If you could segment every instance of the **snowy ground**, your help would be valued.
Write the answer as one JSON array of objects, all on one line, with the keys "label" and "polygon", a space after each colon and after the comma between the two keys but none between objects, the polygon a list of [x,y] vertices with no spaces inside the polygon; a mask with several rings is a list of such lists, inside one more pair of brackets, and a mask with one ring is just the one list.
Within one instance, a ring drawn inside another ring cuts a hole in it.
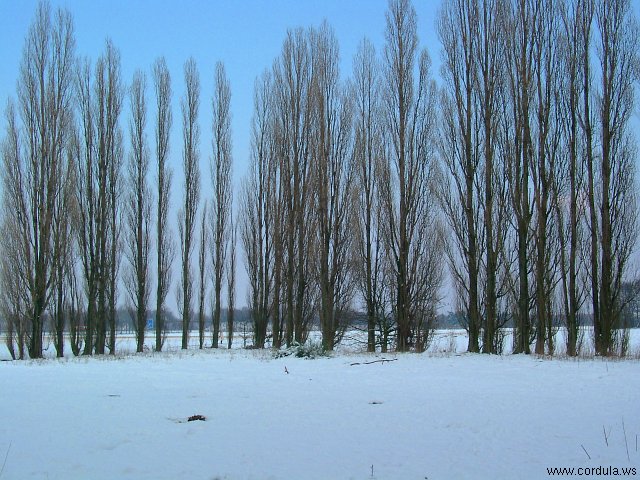
[{"label": "snowy ground", "polygon": [[[617,361],[540,359],[535,357],[440,354],[385,355],[393,362],[361,364],[383,358],[379,355],[343,354],[312,360],[289,357],[274,359],[269,351],[209,350],[110,357],[0,363],[0,479],[360,479],[545,479],[548,467],[636,467],[640,476],[640,455],[636,441],[640,432],[640,363],[636,360]],[[189,415],[206,415],[206,421],[186,422]]]}]

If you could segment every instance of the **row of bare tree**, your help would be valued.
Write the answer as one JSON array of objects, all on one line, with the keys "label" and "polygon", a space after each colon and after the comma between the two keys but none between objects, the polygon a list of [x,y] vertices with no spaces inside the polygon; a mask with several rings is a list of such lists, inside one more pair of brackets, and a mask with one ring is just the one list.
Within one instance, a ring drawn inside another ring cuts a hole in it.
[{"label": "row of bare tree", "polygon": [[[211,281],[213,347],[218,347],[223,289],[226,281],[229,348],[232,340],[237,232],[244,251],[256,348],[306,342],[310,326],[318,319],[324,348],[332,350],[342,337],[358,301],[367,313],[367,350],[424,351],[431,337],[448,264],[458,309],[469,335],[468,351],[501,352],[505,326],[514,327],[514,352],[554,353],[557,327],[566,326],[566,353],[576,356],[581,346],[581,318],[592,316],[596,354],[625,353],[623,283],[630,275],[630,261],[637,234],[636,147],[629,124],[640,67],[638,27],[628,0],[443,0],[436,24],[442,47],[441,86],[433,80],[429,55],[419,47],[416,13],[409,0],[389,0],[382,55],[366,39],[361,42],[348,80],[341,75],[338,41],[330,25],[288,31],[279,56],[255,82],[250,164],[240,190],[237,227],[232,215],[230,87],[223,64],[216,64],[212,105],[211,201],[200,200],[200,79],[195,60],[185,62],[185,92],[181,102],[183,145],[184,200],[178,212],[178,246],[168,226],[172,172],[168,164],[172,122],[170,74],[162,58],[153,65],[155,99],[156,231],[152,236],[152,210],[145,74],[137,71],[128,90],[121,81],[119,52],[109,43],[95,65],[75,59],[72,20],[64,10],[52,16],[46,4],[40,6],[26,42],[18,87],[18,107],[9,102],[3,152],[1,301],[12,356],[42,356],[45,320],[51,323],[56,349],[61,356],[68,327],[74,354],[113,352],[121,250],[128,261],[123,277],[141,352],[143,347],[151,284],[149,259],[154,236],[157,261],[155,348],[161,350],[165,332],[163,317],[175,252],[180,251],[178,307],[182,320],[182,347],[187,349],[192,318],[197,307],[200,349],[204,347],[206,292]],[[126,96],[130,101],[128,156],[119,118]]]},{"label": "row of bare tree", "polygon": [[566,352],[575,356],[579,349],[580,311],[593,315],[596,354],[624,353],[622,281],[628,275],[630,258],[637,235],[637,187],[635,183],[636,147],[629,123],[634,103],[634,87],[639,75],[638,28],[628,0],[516,1],[501,0],[445,1],[438,21],[438,31],[443,47],[443,89],[440,97],[443,126],[440,138],[443,178],[439,194],[454,240],[446,249],[461,309],[466,314],[470,351],[496,352],[500,343],[499,328],[512,318],[515,328],[514,351],[528,353],[533,342],[537,354],[553,353],[557,318],[566,328]]},{"label": "row of bare tree", "polygon": [[435,317],[443,274],[443,237],[432,183],[436,165],[437,97],[426,50],[419,53],[415,9],[406,1],[392,1],[387,15],[386,42],[383,61],[378,61],[372,44],[363,40],[355,59],[352,80],[341,81],[339,67],[339,47],[333,31],[325,22],[318,29],[288,31],[281,54],[256,82],[255,90],[251,166],[243,184],[241,233],[250,285],[250,305],[255,321],[255,345],[263,347],[270,324],[273,346],[305,341],[313,316],[319,317],[323,348],[332,350],[344,333],[356,296],[362,299],[367,313],[369,350],[373,352],[378,344],[385,351],[394,331],[397,350],[424,349]]},{"label": "row of bare tree", "polygon": [[566,327],[566,352],[576,356],[580,347],[580,319],[589,314],[593,317],[596,354],[624,353],[626,346],[622,288],[637,235],[636,150],[629,124],[639,72],[638,29],[628,0],[559,2],[552,0],[443,0],[436,27],[442,44],[442,87],[437,90],[431,78],[427,51],[419,53],[415,11],[408,0],[391,0],[387,14],[386,43],[380,59],[367,39],[360,44],[350,81],[340,82],[338,44],[330,27],[290,31],[272,68],[264,72],[255,86],[251,169],[245,180],[242,197],[242,237],[250,283],[250,306],[254,316],[256,345],[263,347],[270,324],[274,345],[304,341],[312,317],[318,315],[324,347],[331,350],[343,333],[354,297],[361,299],[368,319],[368,350],[387,349],[393,332],[397,351],[425,349],[440,297],[444,259],[449,265],[457,302],[469,336],[468,351],[501,352],[505,326],[514,326],[514,353],[554,353],[554,338],[560,324]]},{"label": "row of bare tree", "polygon": [[[7,345],[13,358],[41,358],[46,330],[53,332],[53,342],[58,356],[63,356],[68,331],[73,355],[114,353],[116,345],[116,310],[120,281],[124,285],[139,352],[143,350],[150,307],[153,195],[148,177],[152,152],[147,137],[148,119],[146,74],[137,70],[129,87],[122,82],[119,51],[109,42],[97,62],[76,58],[72,17],[64,9],[52,14],[49,5],[41,2],[27,36],[18,84],[18,106],[10,100],[6,109],[7,131],[2,144],[2,249],[0,306],[7,328]],[[200,347],[203,348],[205,295],[208,278],[206,251],[214,244],[212,255],[214,277],[213,330],[219,332],[221,289],[227,272],[229,305],[234,305],[235,263],[231,210],[231,166],[230,89],[223,64],[217,64],[213,101],[213,138],[212,181],[215,194],[211,216],[203,209],[200,240],[201,244],[199,290]],[[176,249],[168,221],[173,170],[168,166],[170,130],[172,126],[171,77],[162,57],[152,66],[156,108],[154,131],[157,174],[156,234],[157,278],[155,332],[155,350],[161,350],[165,339],[165,305],[171,282],[171,269]],[[185,64],[186,93],[182,100],[184,184],[184,203],[178,215],[182,272],[178,290],[183,321],[183,348],[187,348],[191,317],[194,313],[192,255],[200,197],[199,148],[199,76],[193,59]],[[130,104],[129,131],[130,146],[125,156],[125,134],[119,123],[127,96]],[[119,271],[123,253],[126,261],[122,276]],[[233,315],[228,315],[228,329],[232,329]]]}]

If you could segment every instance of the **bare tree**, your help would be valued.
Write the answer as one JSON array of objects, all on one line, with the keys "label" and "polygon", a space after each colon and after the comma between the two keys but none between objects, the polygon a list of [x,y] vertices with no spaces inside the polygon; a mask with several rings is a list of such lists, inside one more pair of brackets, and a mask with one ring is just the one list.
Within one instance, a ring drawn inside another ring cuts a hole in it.
[{"label": "bare tree", "polygon": [[317,272],[320,295],[319,314],[323,349],[332,350],[343,334],[347,321],[346,314],[353,296],[353,271],[349,257],[351,253],[352,236],[349,229],[352,225],[351,206],[354,198],[352,188],[353,172],[350,160],[351,154],[352,108],[348,93],[339,84],[339,49],[337,39],[326,21],[319,29],[311,31],[312,79],[311,94],[313,113],[312,167],[314,178],[314,204],[317,221]]},{"label": "bare tree", "polygon": [[499,127],[503,122],[505,74],[505,2],[501,0],[473,0],[468,2],[449,0],[444,3],[438,19],[438,31],[443,47],[443,70],[444,86],[440,96],[442,119],[439,140],[442,174],[437,191],[451,234],[445,246],[457,302],[462,318],[462,325],[468,330],[468,350],[495,354],[500,348],[499,328],[506,323],[499,319],[500,300],[504,295],[505,264],[503,251],[510,229],[503,227],[507,222],[509,207],[507,200],[506,176],[503,162],[502,141]]},{"label": "bare tree", "polygon": [[10,106],[7,111],[7,130],[3,152],[3,208],[19,257],[19,267],[4,273],[8,275],[16,274],[15,286],[28,294],[24,304],[24,319],[28,324],[27,342],[30,358],[40,358],[43,354],[44,323],[56,280],[56,269],[54,263],[56,256],[55,246],[61,243],[54,237],[64,233],[64,229],[55,227],[56,213],[64,196],[68,145],[73,118],[72,105],[72,81],[75,44],[71,14],[60,9],[53,16],[47,3],[40,3],[26,38],[17,89],[21,124],[17,120],[14,108]]},{"label": "bare tree", "polygon": [[479,352],[481,327],[479,282],[480,278],[480,264],[483,246],[483,234],[480,208],[481,181],[479,177],[481,156],[479,150],[480,125],[476,94],[479,69],[477,65],[479,34],[479,13],[477,1],[450,0],[444,3],[438,22],[438,33],[444,48],[444,68],[445,88],[441,101],[443,119],[440,144],[440,150],[444,168],[447,174],[440,183],[439,198],[450,227],[456,247],[447,247],[447,254],[453,279],[462,295],[463,314],[468,335],[468,352]]},{"label": "bare tree", "polygon": [[[313,314],[313,291],[309,287],[311,283],[311,270],[313,256],[308,254],[312,250],[313,217],[310,213],[311,166],[310,157],[311,110],[310,106],[311,58],[308,35],[303,29],[288,32],[279,58],[274,62],[273,75],[275,156],[279,159],[278,193],[282,210],[276,213],[276,218],[282,226],[282,236],[276,240],[276,265],[282,261],[282,271],[276,270],[276,291],[279,297],[282,282],[285,340],[288,346],[294,342],[303,343],[307,338],[309,322]],[[280,301],[277,297],[273,304],[278,305]],[[276,227],[275,233],[279,235]]]},{"label": "bare tree", "polygon": [[365,39],[359,45],[353,64],[353,88],[355,101],[354,110],[354,144],[355,180],[358,193],[357,238],[356,247],[360,257],[358,278],[359,290],[364,301],[367,315],[367,351],[374,352],[376,348],[376,322],[383,314],[381,310],[383,284],[381,280],[383,248],[381,230],[382,223],[378,190],[378,176],[379,164],[382,159],[381,124],[378,118],[380,114],[380,103],[378,97],[379,80],[375,49],[371,43]]},{"label": "bare tree", "polygon": [[595,122],[592,103],[593,99],[591,54],[595,4],[593,0],[585,0],[577,3],[578,16],[576,20],[578,24],[578,43],[580,63],[580,74],[582,98],[581,102],[581,113],[579,121],[585,144],[585,155],[588,212],[588,227],[590,247],[589,251],[588,272],[590,280],[590,286],[591,302],[595,337],[598,338],[598,329],[595,325],[600,325],[599,278],[598,240],[599,238],[596,205],[596,183],[597,167],[594,153],[595,145]]},{"label": "bare tree", "polygon": [[[100,179],[99,204],[103,212],[101,216],[103,223],[99,228],[99,264],[98,313],[96,321],[96,329],[95,350],[97,354],[104,354],[107,341],[107,327],[111,326],[111,332],[115,333],[115,310],[117,298],[117,275],[120,258],[120,234],[122,226],[122,196],[121,169],[124,161],[123,132],[118,123],[124,96],[124,89],[120,77],[120,52],[108,41],[104,58],[98,60],[96,81],[98,117],[97,137],[99,174]],[[111,353],[115,353],[115,337],[111,343]]]},{"label": "bare tree", "polygon": [[68,259],[67,275],[65,279],[66,299],[65,308],[68,320],[68,338],[73,355],[78,356],[82,353],[86,321],[86,306],[84,302],[84,289],[79,279],[82,272],[82,252],[79,232],[83,227],[81,221],[83,217],[81,213],[78,192],[80,181],[77,176],[81,169],[78,164],[82,160],[80,140],[76,125],[70,141],[69,162],[72,169],[70,185],[72,189],[72,198],[70,202],[70,208],[67,214],[71,223],[72,237],[69,242],[73,245],[72,252]]},{"label": "bare tree", "polygon": [[535,70],[533,77],[535,84],[532,93],[532,103],[534,116],[532,142],[531,181],[533,189],[533,211],[535,216],[534,257],[535,297],[536,335],[535,354],[545,354],[545,344],[552,355],[554,350],[552,320],[553,316],[552,305],[557,273],[556,264],[557,230],[556,219],[553,214],[553,195],[559,142],[559,123],[555,121],[555,91],[557,86],[558,64],[557,44],[558,34],[558,15],[553,3],[549,0],[539,2],[538,11],[532,27],[535,31],[535,38],[531,53],[535,64]]},{"label": "bare tree", "polygon": [[[26,350],[26,307],[27,295],[20,287],[20,265],[19,238],[17,234],[16,227],[12,222],[12,218],[3,209],[2,218],[2,228],[4,233],[0,241],[3,253],[0,263],[0,312],[4,321],[5,330],[4,334],[6,346],[13,360],[25,358]],[[3,199],[3,206],[7,202]]]},{"label": "bare tree", "polygon": [[639,44],[639,30],[628,0],[615,0],[596,4],[595,11],[597,27],[596,42],[599,72],[601,76],[601,85],[596,94],[600,138],[599,147],[599,226],[600,270],[599,313],[594,320],[596,354],[613,355],[615,346],[615,330],[620,327],[620,316],[622,307],[621,286],[628,269],[628,263],[637,235],[637,198],[634,173],[635,146],[629,135],[629,119],[634,107],[635,85],[640,73]]},{"label": "bare tree", "polygon": [[107,245],[108,252],[106,263],[107,272],[106,293],[107,298],[106,313],[109,329],[109,336],[107,343],[111,355],[115,355],[116,341],[116,310],[118,298],[118,280],[121,256],[121,240],[123,208],[123,188],[121,174],[124,158],[123,133],[119,128],[116,133],[116,137],[111,156],[111,160],[108,171],[108,178],[109,226],[109,233]]},{"label": "bare tree", "polygon": [[171,97],[171,77],[164,58],[159,58],[154,65],[154,82],[156,101],[156,127],[155,132],[158,186],[156,234],[157,250],[157,277],[155,329],[156,337],[155,347],[156,351],[162,351],[166,331],[165,304],[171,281],[171,266],[175,251],[175,247],[168,224],[171,184],[173,172],[171,168],[167,163],[169,152],[169,141],[172,122]]},{"label": "bare tree", "polygon": [[223,63],[217,62],[216,66],[212,104],[213,112],[213,122],[212,126],[213,134],[212,183],[214,192],[212,206],[212,223],[211,240],[213,248],[212,256],[213,268],[214,305],[213,316],[213,348],[218,348],[220,327],[221,295],[228,243],[229,243],[229,220],[231,213],[231,170],[232,160],[231,115],[230,110],[231,92],[229,83]]},{"label": "bare tree", "polygon": [[74,187],[74,169],[72,147],[67,150],[67,160],[63,174],[63,183],[60,199],[54,212],[53,228],[54,248],[54,263],[55,277],[53,307],[50,315],[52,326],[51,330],[54,335],[53,341],[57,357],[64,358],[65,333],[67,324],[68,306],[70,299],[69,278],[72,274],[71,270],[74,266],[75,245],[73,227],[77,209],[75,204]]},{"label": "bare tree", "polygon": [[149,228],[151,209],[151,202],[147,179],[149,167],[149,153],[145,130],[147,117],[146,98],[146,76],[138,70],[134,75],[130,90],[131,106],[130,134],[131,140],[131,151],[128,164],[128,174],[129,182],[127,200],[127,256],[130,266],[129,274],[126,279],[126,284],[132,306],[132,318],[136,335],[137,352],[143,352],[150,289],[149,274],[149,251],[150,243]]},{"label": "bare tree", "polygon": [[78,239],[86,300],[85,336],[83,353],[88,355],[92,353],[94,344],[95,320],[97,313],[97,294],[99,283],[99,269],[98,232],[104,230],[97,227],[105,222],[104,213],[98,204],[98,192],[107,186],[105,176],[98,167],[97,152],[97,122],[94,116],[94,98],[91,63],[88,59],[78,64],[76,88],[79,108],[78,130],[74,140],[77,173],[76,177],[78,213],[78,224],[75,229],[78,235]]},{"label": "bare tree", "polygon": [[191,270],[191,255],[193,248],[193,237],[200,194],[199,145],[199,127],[197,123],[200,98],[200,82],[195,59],[191,58],[185,64],[184,69],[186,92],[181,102],[183,127],[183,163],[185,183],[185,192],[184,205],[179,214],[179,228],[182,268],[182,278],[178,293],[179,303],[179,311],[182,317],[182,349],[188,349],[189,332],[192,309],[193,281]]},{"label": "bare tree", "polygon": [[485,251],[485,276],[483,342],[483,353],[498,353],[501,336],[497,335],[498,329],[507,322],[499,320],[500,300],[505,294],[505,272],[508,267],[503,259],[508,228],[502,227],[508,223],[509,207],[507,175],[504,159],[504,138],[501,138],[499,126],[503,118],[504,87],[506,83],[506,77],[504,57],[506,53],[506,43],[504,37],[504,27],[505,5],[502,0],[483,0],[480,4],[479,15],[478,70],[478,104],[480,112],[483,168],[483,184],[484,194],[479,198],[482,203]]},{"label": "bare tree", "polygon": [[[270,206],[265,214],[271,229],[271,236],[265,231],[267,238],[271,238],[273,253],[273,296],[270,311],[272,322],[272,346],[276,349],[280,348],[285,341],[285,320],[287,316],[285,309],[285,287],[286,283],[283,277],[285,272],[285,252],[286,244],[285,227],[286,221],[285,217],[286,205],[284,201],[285,196],[287,179],[280,168],[280,161],[274,154],[268,164],[271,168],[267,174],[268,182],[268,198],[267,202]],[[265,280],[269,270],[265,268],[264,272]],[[267,252],[265,248],[265,259],[269,258]],[[277,146],[273,145],[274,153]],[[268,288],[264,293],[268,295]]]},{"label": "bare tree", "polygon": [[[555,214],[558,220],[558,237],[560,249],[560,293],[565,326],[567,331],[566,342],[566,351],[570,357],[578,354],[579,311],[584,299],[584,289],[580,283],[581,245],[585,239],[581,226],[583,222],[580,204],[584,185],[584,169],[580,160],[584,149],[584,142],[579,130],[581,86],[580,75],[582,57],[580,52],[583,47],[580,36],[581,2],[576,1],[560,6],[560,30],[563,34],[559,36],[559,69],[566,74],[559,75],[557,109],[561,118],[560,125],[561,130],[562,152],[557,166],[554,199]],[[568,172],[568,179],[564,172]]]},{"label": "bare tree", "polygon": [[514,5],[508,3],[504,26],[507,39],[508,78],[509,102],[505,108],[510,108],[507,130],[509,142],[506,146],[505,157],[508,161],[508,177],[515,229],[516,275],[517,279],[513,284],[512,291],[517,303],[515,323],[514,353],[530,353],[531,334],[530,301],[531,297],[529,273],[530,273],[532,204],[530,185],[533,150],[531,119],[534,107],[532,105],[534,77],[533,47],[538,32],[535,26],[540,7],[539,2],[524,0]]},{"label": "bare tree", "polygon": [[245,255],[245,265],[249,281],[248,301],[254,326],[254,346],[264,348],[269,320],[273,314],[274,320],[273,327],[274,347],[280,337],[279,322],[279,305],[272,301],[272,293],[276,266],[274,262],[274,237],[278,228],[274,223],[273,213],[279,206],[274,194],[278,176],[275,161],[273,157],[273,144],[271,92],[271,77],[268,71],[255,80],[254,91],[254,112],[252,121],[251,153],[249,170],[243,181],[242,187],[240,213],[240,235]]},{"label": "bare tree", "polygon": [[2,178],[2,224],[3,234],[0,238],[3,255],[0,261],[1,303],[2,315],[6,323],[5,342],[12,358],[24,359],[26,355],[28,322],[30,294],[24,282],[24,278],[29,266],[23,254],[22,236],[24,227],[22,214],[18,215],[13,206],[17,200],[24,202],[19,197],[25,194],[20,188],[12,189],[15,181],[20,179],[17,162],[20,157],[21,143],[14,104],[10,100],[6,107],[7,133],[2,142],[2,157],[3,161]]},{"label": "bare tree", "polygon": [[84,354],[105,353],[107,317],[115,314],[120,221],[120,170],[123,159],[122,134],[119,121],[123,98],[123,88],[120,77],[120,54],[111,42],[107,40],[105,52],[97,61],[94,74],[88,59],[79,65],[76,81],[76,86],[80,117],[78,131],[74,149],[76,169],[76,197],[79,215],[76,231],[80,248],[87,303]]},{"label": "bare tree", "polygon": [[233,214],[231,214],[230,223],[229,265],[226,269],[227,277],[228,306],[227,313],[227,336],[228,338],[227,345],[228,350],[232,348],[234,328],[236,286],[236,253],[237,227],[233,219]]},{"label": "bare tree", "polygon": [[394,275],[394,311],[397,324],[397,351],[407,351],[413,344],[419,351],[427,345],[429,329],[433,326],[442,278],[442,241],[432,191],[435,125],[435,86],[430,76],[430,58],[425,50],[419,58],[417,83],[414,78],[414,67],[417,56],[418,41],[415,10],[408,0],[391,0],[387,14],[385,58],[385,112],[388,161],[381,188],[387,221],[385,235]]},{"label": "bare tree", "polygon": [[73,355],[78,356],[82,353],[83,339],[83,334],[82,329],[85,323],[82,302],[83,302],[81,290],[78,284],[77,271],[77,259],[74,259],[69,269],[69,274],[67,277],[68,287],[67,303],[66,307],[68,316],[69,336],[69,341]]},{"label": "bare tree", "polygon": [[200,243],[198,257],[199,281],[198,321],[199,341],[199,349],[204,349],[205,331],[205,300],[208,281],[208,277],[205,275],[207,263],[207,252],[209,248],[210,238],[207,227],[207,202],[205,201],[203,209],[200,233]]}]

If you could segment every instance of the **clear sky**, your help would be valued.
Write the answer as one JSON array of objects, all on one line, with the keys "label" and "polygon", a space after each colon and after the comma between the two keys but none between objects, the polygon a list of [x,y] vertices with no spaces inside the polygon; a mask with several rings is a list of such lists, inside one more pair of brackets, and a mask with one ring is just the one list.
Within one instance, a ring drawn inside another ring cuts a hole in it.
[{"label": "clear sky", "polygon": [[[110,38],[121,54],[123,80],[129,84],[137,68],[147,73],[147,100],[150,107],[154,104],[151,71],[153,63],[158,56],[165,56],[172,77],[173,99],[173,125],[170,156],[175,171],[171,201],[175,212],[183,198],[181,165],[180,98],[184,94],[183,64],[191,55],[195,58],[200,72],[201,88],[201,103],[200,107],[202,194],[210,197],[211,103],[215,62],[224,61],[232,91],[234,183],[238,185],[248,165],[254,79],[269,67],[280,52],[288,28],[318,26],[325,18],[334,29],[340,45],[341,73],[345,79],[351,72],[351,62],[361,38],[368,37],[381,54],[384,44],[386,0],[242,0],[177,1],[157,0],[49,0],[53,11],[60,6],[71,11],[74,21],[77,54],[95,61],[104,49],[106,39]],[[37,0],[0,0],[0,137],[5,133],[4,107],[8,97],[15,96],[16,86],[24,41],[38,4]],[[435,32],[435,19],[440,1],[414,1],[418,17],[418,29],[422,46],[427,46],[436,66],[440,49]],[[242,254],[238,254],[238,306],[246,305],[246,278]],[[168,300],[170,309],[176,311],[174,295],[179,265],[177,258],[174,264],[174,284]],[[129,117],[129,103],[127,98],[120,121],[125,131]],[[153,141],[153,128],[150,123],[147,134],[149,142]],[[177,227],[174,222],[173,231],[177,236]],[[149,123],[154,120],[150,112]]]},{"label": "clear sky", "polygon": [[[279,52],[288,28],[318,26],[324,18],[333,26],[340,43],[343,76],[350,75],[352,58],[361,39],[367,36],[381,53],[384,43],[386,0],[332,0],[328,1],[282,0],[207,1],[97,0],[51,0],[54,9],[61,5],[73,14],[78,54],[94,60],[103,52],[106,38],[110,38],[121,53],[123,79],[129,83],[136,69],[145,70],[151,87],[151,67],[156,57],[165,56],[172,76],[174,115],[174,133],[179,133],[179,100],[184,90],[182,66],[188,57],[193,56],[197,63],[201,78],[201,122],[202,140],[201,151],[204,158],[210,149],[211,97],[215,62],[224,61],[231,82],[234,143],[235,175],[242,174],[249,150],[249,135],[254,80],[265,68],[269,68]],[[0,74],[0,100],[4,106],[8,96],[14,95],[25,37],[37,6],[37,0],[0,0],[0,48],[2,63]],[[419,30],[423,46],[428,46],[435,61],[439,56],[439,47],[434,31],[435,17],[440,1],[415,1],[419,17]],[[179,138],[176,134],[171,156],[179,160],[180,149]],[[125,123],[129,112],[125,109],[122,117]],[[153,94],[149,87],[148,96]]]},{"label": "clear sky", "polygon": [[[231,82],[235,161],[237,162],[236,175],[242,170],[241,166],[248,156],[249,131],[254,80],[265,68],[269,68],[279,52],[288,28],[316,26],[325,18],[333,27],[340,42],[343,76],[351,72],[351,60],[361,39],[366,36],[382,51],[384,39],[386,0],[357,0],[303,1],[285,0],[206,1],[96,0],[51,0],[52,7],[62,6],[70,10],[74,18],[78,54],[95,60],[103,50],[106,38],[110,38],[121,51],[123,79],[130,82],[135,69],[143,69],[150,76],[152,63],[158,56],[165,55],[172,76],[174,96],[174,124],[179,117],[179,99],[183,92],[183,63],[190,55],[195,58],[201,74],[202,152],[207,151],[210,140],[207,129],[210,125],[211,97],[215,62],[219,60],[224,62]],[[24,40],[36,8],[37,1],[0,0],[0,47],[2,66],[0,72],[0,100],[3,105],[9,95],[14,95]],[[439,2],[416,2],[421,38],[427,42],[433,57],[439,56],[439,48],[434,32],[434,21]],[[179,145],[174,142],[173,155],[179,154]]]}]

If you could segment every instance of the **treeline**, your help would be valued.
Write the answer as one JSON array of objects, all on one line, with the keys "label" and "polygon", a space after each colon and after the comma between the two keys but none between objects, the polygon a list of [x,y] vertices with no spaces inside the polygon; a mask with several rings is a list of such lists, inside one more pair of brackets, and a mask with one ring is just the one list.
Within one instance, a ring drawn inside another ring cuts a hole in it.
[{"label": "treeline", "polygon": [[450,271],[459,312],[469,336],[468,351],[500,352],[504,326],[515,326],[515,353],[553,353],[559,317],[566,330],[566,352],[576,356],[580,346],[581,318],[592,315],[596,354],[624,354],[629,340],[624,310],[637,293],[623,289],[637,235],[636,149],[634,135],[629,126],[638,75],[638,28],[628,1],[571,1],[445,0],[438,14],[437,30],[442,46],[442,85],[434,85],[427,50],[419,51],[415,10],[408,1],[391,1],[386,16],[386,42],[380,55],[366,39],[360,44],[349,80],[340,81],[337,42],[329,26],[288,32],[281,54],[256,82],[251,171],[242,190],[242,236],[251,286],[251,308],[255,315],[257,344],[262,346],[270,324],[274,345],[304,340],[309,319],[318,312],[325,349],[332,349],[344,331],[345,314],[355,297],[363,300],[368,320],[368,350],[386,349],[394,338],[397,351],[426,348],[441,295],[445,267]]},{"label": "treeline", "polygon": [[[163,57],[153,64],[151,90],[145,72],[137,70],[128,86],[121,77],[120,51],[108,40],[103,54],[95,62],[76,56],[72,16],[62,8],[53,14],[48,3],[40,3],[26,39],[17,88],[17,101],[9,100],[6,110],[7,127],[2,144],[2,227],[1,312],[6,324],[7,347],[14,358],[42,358],[44,333],[49,330],[58,356],[63,356],[67,330],[73,355],[115,353],[118,301],[128,306],[137,339],[137,351],[143,351],[151,289],[155,288],[155,350],[161,351],[167,333],[166,299],[172,282],[172,265],[179,250],[180,276],[177,288],[185,349],[194,316],[198,314],[201,349],[204,341],[205,295],[209,280],[206,269],[211,261],[214,271],[213,329],[219,331],[222,283],[229,283],[227,330],[232,331],[234,317],[235,247],[231,203],[230,87],[223,64],[216,65],[212,123],[214,132],[211,184],[216,192],[209,211],[200,205],[199,130],[200,79],[195,60],[189,59],[184,66],[186,90],[181,100],[182,153],[184,172],[183,200],[178,213],[178,246],[168,222],[173,172],[170,166],[170,134],[173,124],[171,77]],[[193,249],[200,241],[198,292],[194,288]],[[152,286],[150,258],[154,249],[157,260],[155,282]],[[122,112],[128,102],[130,115],[125,123]],[[158,182],[152,185],[149,179],[152,167]],[[153,130],[153,143],[148,140],[148,130]],[[119,289],[122,284],[125,296],[121,299]],[[149,90],[153,92],[153,102],[149,102]],[[202,224],[197,238],[196,224]]]},{"label": "treeline", "polygon": [[454,240],[447,244],[447,254],[462,311],[467,312],[470,351],[496,352],[497,332],[505,318],[512,318],[515,326],[515,352],[529,353],[532,342],[536,353],[554,353],[554,313],[560,316],[566,329],[566,351],[570,356],[578,353],[581,312],[593,315],[595,352],[601,355],[624,354],[629,343],[622,312],[637,292],[623,296],[623,283],[629,272],[629,262],[637,235],[636,139],[629,126],[638,75],[638,26],[627,1],[596,2],[587,0],[564,2],[540,1],[503,2],[495,1],[445,3],[437,25],[444,55],[441,113],[443,124],[438,141],[443,174],[439,196]]},{"label": "treeline", "polygon": [[[1,308],[7,323],[7,344],[13,357],[42,357],[44,321],[51,323],[57,355],[63,355],[67,328],[74,355],[114,353],[120,278],[142,352],[151,287],[156,290],[155,349],[161,351],[166,332],[165,303],[172,281],[172,266],[179,263],[178,304],[184,349],[193,323],[198,323],[200,349],[204,347],[207,293],[211,285],[212,347],[218,347],[222,302],[235,309],[236,242],[243,246],[255,347],[304,343],[312,323],[319,319],[323,348],[334,349],[359,303],[367,314],[367,350],[424,351],[431,337],[448,270],[454,290],[458,315],[469,334],[469,352],[499,353],[505,326],[515,325],[514,353],[553,353],[559,317],[566,329],[566,352],[579,354],[581,318],[591,314],[597,355],[624,354],[628,340],[624,311],[637,292],[629,292],[630,260],[637,234],[636,145],[629,123],[640,69],[638,28],[628,0],[571,0],[443,0],[436,24],[442,55],[441,84],[435,82],[427,49],[420,49],[416,13],[409,0],[390,0],[386,14],[385,43],[380,53],[364,38],[347,73],[341,72],[338,40],[326,21],[316,28],[288,30],[280,54],[255,82],[250,165],[236,198],[238,217],[234,219],[230,116],[231,87],[222,63],[216,65],[212,103],[211,199],[200,199],[200,77],[194,59],[185,62],[181,114],[183,183],[180,196],[173,194],[170,135],[173,124],[171,77],[163,58],[153,63],[153,102],[148,102],[147,75],[138,70],[127,87],[120,75],[120,52],[109,42],[97,62],[76,58],[71,14],[40,5],[26,40],[15,102],[10,100],[6,109],[7,129],[3,138]],[[167,222],[171,201],[180,201],[177,238]],[[226,316],[228,347],[232,347],[233,315]],[[122,106],[130,104],[127,132],[122,127]],[[150,274],[152,250],[157,258],[155,284]],[[148,181],[151,167],[158,182]]]}]

